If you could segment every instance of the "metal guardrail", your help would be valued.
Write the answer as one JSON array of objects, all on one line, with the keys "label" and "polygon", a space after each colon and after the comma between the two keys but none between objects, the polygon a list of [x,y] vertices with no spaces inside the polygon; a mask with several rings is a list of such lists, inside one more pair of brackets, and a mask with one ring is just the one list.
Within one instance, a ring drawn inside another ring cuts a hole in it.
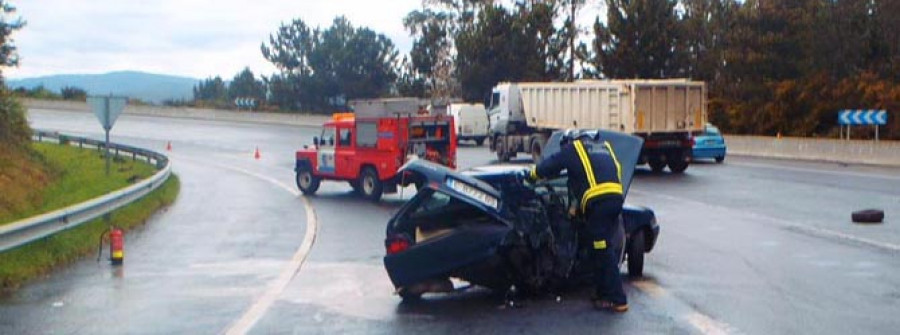
[{"label": "metal guardrail", "polygon": [[[47,213],[24,219],[0,226],[0,252],[8,250],[74,227],[97,218],[135,201],[161,186],[168,178],[171,173],[171,165],[168,158],[164,155],[153,151],[126,145],[110,143],[110,152],[120,157],[130,157],[134,160],[140,159],[156,166],[158,170],[154,175],[135,184],[94,199]],[[59,143],[82,147],[93,147],[99,150],[105,149],[105,142],[86,138],[66,135],[45,131],[35,131],[33,135],[34,140],[41,141],[54,140]]]}]

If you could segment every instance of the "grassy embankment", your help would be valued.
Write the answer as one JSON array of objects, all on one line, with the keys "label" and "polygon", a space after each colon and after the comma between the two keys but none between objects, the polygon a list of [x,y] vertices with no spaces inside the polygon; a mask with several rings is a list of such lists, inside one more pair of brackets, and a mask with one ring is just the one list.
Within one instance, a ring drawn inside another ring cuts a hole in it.
[{"label": "grassy embankment", "polygon": [[[152,175],[155,171],[152,166],[140,161],[135,162],[130,159],[117,159],[112,162],[110,178],[105,176],[105,162],[100,153],[95,150],[45,143],[33,143],[31,153],[12,149],[0,154],[0,225],[88,200],[127,186]],[[96,251],[99,235],[108,228],[103,219],[97,219],[39,241],[0,254],[0,292],[14,289],[24,282],[47,273],[59,265],[67,264]],[[138,201],[116,211],[112,215],[112,222],[126,230],[142,224],[160,208],[172,203],[178,194],[179,180],[173,176],[160,188]]]}]

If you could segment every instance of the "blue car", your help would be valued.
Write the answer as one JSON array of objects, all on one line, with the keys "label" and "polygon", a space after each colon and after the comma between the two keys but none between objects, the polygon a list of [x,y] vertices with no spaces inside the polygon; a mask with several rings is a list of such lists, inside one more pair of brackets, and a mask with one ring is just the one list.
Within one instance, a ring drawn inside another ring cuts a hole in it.
[{"label": "blue car", "polygon": [[726,154],[726,146],[725,141],[719,129],[711,124],[706,124],[702,135],[694,137],[693,156],[694,159],[707,158],[715,159],[718,164],[724,161]]}]

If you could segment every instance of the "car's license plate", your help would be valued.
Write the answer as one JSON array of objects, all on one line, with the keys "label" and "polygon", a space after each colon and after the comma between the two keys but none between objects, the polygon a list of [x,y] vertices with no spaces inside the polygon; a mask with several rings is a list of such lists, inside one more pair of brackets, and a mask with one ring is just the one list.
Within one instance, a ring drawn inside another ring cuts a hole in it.
[{"label": "car's license plate", "polygon": [[495,197],[470,185],[463,182],[458,181],[454,179],[448,179],[447,183],[450,188],[465,195],[478,201],[486,205],[496,209],[498,208],[498,199]]}]

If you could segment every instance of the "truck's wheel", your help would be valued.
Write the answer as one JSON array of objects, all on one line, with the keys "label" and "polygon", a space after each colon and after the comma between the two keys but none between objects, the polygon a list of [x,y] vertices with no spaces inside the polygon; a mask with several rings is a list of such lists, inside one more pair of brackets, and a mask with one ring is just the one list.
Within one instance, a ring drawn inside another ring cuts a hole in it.
[{"label": "truck's wheel", "polygon": [[631,238],[626,251],[628,272],[629,276],[634,277],[641,277],[643,273],[644,256],[645,246],[645,235],[643,231],[637,231]]},{"label": "truck's wheel", "polygon": [[373,201],[377,201],[381,198],[383,191],[383,185],[375,169],[371,167],[364,167],[360,176],[360,184],[363,197]]},{"label": "truck's wheel", "polygon": [[314,176],[309,168],[300,168],[296,175],[296,184],[303,194],[310,195],[314,194],[318,189],[320,185],[320,179]]},{"label": "truck's wheel", "polygon": [[543,145],[541,137],[536,137],[532,139],[530,146],[530,150],[532,158],[534,164],[539,164],[542,159],[542,151]]},{"label": "truck's wheel", "polygon": [[654,173],[658,173],[662,172],[666,165],[667,164],[663,161],[658,159],[649,159],[648,164]]},{"label": "truck's wheel", "polygon": [[680,153],[676,154],[672,154],[667,157],[667,161],[669,169],[674,173],[682,173],[688,168],[689,162],[685,160],[685,156]]},{"label": "truck's wheel", "polygon": [[475,139],[476,145],[480,147],[481,146],[483,145],[485,141],[485,137],[479,137]]},{"label": "truck's wheel", "polygon": [[686,170],[689,165],[690,164],[682,159],[680,160],[674,161],[676,160],[670,161],[668,163],[669,169],[674,173],[682,173]]},{"label": "truck's wheel", "polygon": [[501,162],[508,162],[510,158],[509,152],[508,151],[507,144],[505,140],[497,139],[497,141],[495,145],[495,149],[497,156],[498,161]]}]

